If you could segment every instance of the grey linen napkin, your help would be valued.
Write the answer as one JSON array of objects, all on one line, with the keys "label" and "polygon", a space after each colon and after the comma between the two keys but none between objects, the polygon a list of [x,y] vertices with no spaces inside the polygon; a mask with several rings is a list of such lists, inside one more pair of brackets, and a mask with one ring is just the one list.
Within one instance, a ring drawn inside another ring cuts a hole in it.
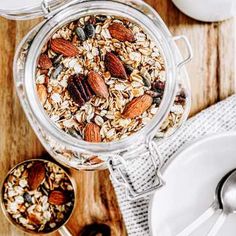
[{"label": "grey linen napkin", "polygon": [[[157,143],[159,152],[165,161],[172,157],[184,144],[191,142],[203,136],[217,133],[236,130],[236,95],[233,95],[225,100],[214,105],[201,112],[189,120],[174,134],[166,140],[160,141]],[[118,201],[126,226],[129,236],[144,236],[149,235],[148,216],[148,208],[150,196],[134,201],[128,201],[123,187],[118,185],[116,182],[112,181],[114,186]],[[149,187],[155,180],[155,171],[148,156],[140,158],[131,161],[127,161],[129,179],[130,179],[134,188],[139,191]]]}]

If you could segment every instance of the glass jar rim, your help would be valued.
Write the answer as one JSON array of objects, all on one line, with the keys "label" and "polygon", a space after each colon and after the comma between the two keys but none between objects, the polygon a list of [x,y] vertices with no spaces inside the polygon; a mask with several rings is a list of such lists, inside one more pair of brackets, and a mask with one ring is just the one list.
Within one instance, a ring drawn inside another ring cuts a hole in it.
[{"label": "glass jar rim", "polygon": [[[127,4],[115,1],[109,1],[103,0],[99,1],[81,2],[71,6],[61,11],[45,22],[33,40],[27,56],[25,68],[25,78],[26,95],[32,111],[40,125],[44,129],[48,131],[51,136],[56,137],[56,139],[70,146],[74,149],[84,150],[85,152],[98,153],[111,152],[123,149],[130,145],[137,144],[141,142],[145,142],[149,133],[160,126],[168,114],[174,99],[176,90],[176,67],[175,58],[172,52],[173,48],[171,37],[171,35],[163,22],[156,12],[159,22],[157,22],[159,25],[154,24],[153,20],[140,11]],[[108,10],[110,15],[115,15],[128,18],[145,28],[159,46],[161,45],[162,54],[165,60],[166,72],[166,84],[164,94],[159,109],[157,113],[148,124],[147,124],[139,131],[129,136],[118,141],[114,141],[105,143],[90,143],[83,140],[79,140],[58,128],[45,112],[43,107],[40,102],[36,92],[35,76],[36,72],[36,63],[42,47],[54,31],[67,23],[68,23],[84,15],[97,14],[107,14]]]},{"label": "glass jar rim", "polygon": [[31,1],[27,0],[23,1],[7,0],[9,1],[4,1],[4,2],[0,7],[0,15],[8,19],[17,20],[25,20],[34,19],[45,15],[52,11],[56,11],[66,7],[67,5],[71,4],[76,1],[80,1],[78,0],[43,0]]}]

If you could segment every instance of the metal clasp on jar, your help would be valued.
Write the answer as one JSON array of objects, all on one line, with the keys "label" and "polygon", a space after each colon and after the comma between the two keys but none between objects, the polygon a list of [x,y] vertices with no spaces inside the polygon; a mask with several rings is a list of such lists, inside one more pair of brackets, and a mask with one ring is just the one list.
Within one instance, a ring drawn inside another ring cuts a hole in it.
[{"label": "metal clasp on jar", "polygon": [[[124,187],[126,191],[126,196],[128,200],[135,200],[146,196],[151,194],[158,189],[164,185],[164,182],[161,176],[160,170],[162,166],[163,161],[159,152],[157,146],[156,142],[151,141],[147,144],[143,144],[136,147],[132,150],[124,153],[118,154],[112,154],[108,159],[107,164],[110,174],[111,180],[115,182],[116,184]],[[130,168],[129,163],[132,163],[133,161],[142,158],[147,159],[145,160],[150,160],[152,166],[148,166],[153,169],[153,177],[154,181],[148,186],[150,187],[138,189],[140,190],[135,189],[130,178],[128,174],[128,169]]]},{"label": "metal clasp on jar", "polygon": [[48,1],[49,0],[43,0],[41,6],[42,10],[44,14],[44,15],[48,15],[51,11]]},{"label": "metal clasp on jar", "polygon": [[63,9],[64,9],[69,6],[79,2],[79,0],[75,0],[67,1],[63,4],[58,4],[58,6],[52,6],[51,8],[50,3],[50,1],[48,0],[42,0],[41,7],[45,19],[48,19],[55,15],[55,14]]},{"label": "metal clasp on jar", "polygon": [[177,64],[177,68],[179,69],[183,66],[189,62],[190,62],[193,57],[193,53],[191,45],[188,39],[185,35],[178,35],[180,36],[175,36],[171,38],[175,41],[181,40],[186,44],[187,54],[186,58],[182,60],[182,61]]}]

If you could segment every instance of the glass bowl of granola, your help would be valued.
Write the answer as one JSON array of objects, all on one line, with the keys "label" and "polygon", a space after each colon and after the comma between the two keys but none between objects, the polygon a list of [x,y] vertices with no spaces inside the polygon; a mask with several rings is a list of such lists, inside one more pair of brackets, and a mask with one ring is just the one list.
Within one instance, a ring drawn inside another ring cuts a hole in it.
[{"label": "glass bowl of granola", "polygon": [[75,185],[74,181],[58,164],[42,159],[31,159],[20,163],[13,167],[8,173],[2,185],[1,192],[1,204],[3,212],[9,221],[18,228],[28,233],[39,234],[47,234],[57,230],[63,232],[68,230],[63,226],[67,223],[73,211],[75,204]]},{"label": "glass bowl of granola", "polygon": [[[125,153],[142,145],[148,148],[151,140],[155,138],[165,138],[174,132],[187,118],[191,102],[188,77],[183,66],[192,58],[191,48],[185,36],[173,37],[160,17],[153,9],[142,1],[133,1],[75,1],[65,8],[54,12],[44,5],[44,11],[48,14],[46,19],[29,32],[22,41],[16,53],[14,65],[14,75],[16,87],[21,103],[32,126],[40,140],[49,153],[58,161],[69,167],[91,170],[105,168],[110,155],[121,155],[125,157]],[[188,54],[186,59],[182,59],[174,41],[181,39],[186,43]]]}]

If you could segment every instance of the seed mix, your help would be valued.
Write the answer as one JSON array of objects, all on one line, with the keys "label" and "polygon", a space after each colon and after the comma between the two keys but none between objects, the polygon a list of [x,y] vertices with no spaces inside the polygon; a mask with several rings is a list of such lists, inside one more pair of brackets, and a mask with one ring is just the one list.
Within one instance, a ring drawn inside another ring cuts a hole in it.
[{"label": "seed mix", "polygon": [[63,170],[57,165],[51,162],[45,161],[35,161],[31,162],[26,162],[13,169],[4,183],[3,188],[3,203],[7,212],[14,221],[26,229],[35,232],[50,232],[59,227],[67,220],[72,211],[74,203],[74,190],[72,184],[64,170]]}]

